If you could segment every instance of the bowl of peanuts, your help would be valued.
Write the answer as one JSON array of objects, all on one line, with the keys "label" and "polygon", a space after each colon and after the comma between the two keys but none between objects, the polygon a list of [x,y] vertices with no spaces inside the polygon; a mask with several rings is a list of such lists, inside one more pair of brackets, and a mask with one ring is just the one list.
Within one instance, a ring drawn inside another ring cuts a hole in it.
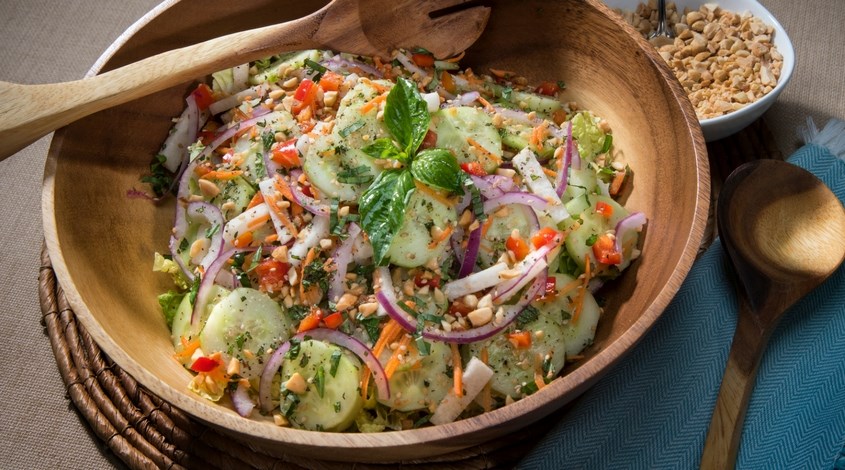
[{"label": "bowl of peanuts", "polygon": [[[675,75],[687,93],[699,119],[705,140],[709,142],[730,136],[746,127],[768,110],[789,82],[795,66],[794,50],[784,28],[766,8],[755,0],[722,0],[707,2],[700,0],[667,1],[667,27],[673,34],[673,39],[656,38],[650,41]],[[657,0],[605,0],[606,4],[617,12],[645,38],[657,28]]]}]

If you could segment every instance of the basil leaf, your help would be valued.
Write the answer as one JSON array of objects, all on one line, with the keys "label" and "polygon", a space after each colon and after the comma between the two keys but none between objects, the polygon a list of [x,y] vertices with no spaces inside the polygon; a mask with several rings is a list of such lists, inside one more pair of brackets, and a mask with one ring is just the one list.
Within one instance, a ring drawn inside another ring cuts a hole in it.
[{"label": "basil leaf", "polygon": [[392,169],[382,172],[362,195],[359,201],[359,209],[361,226],[367,234],[373,247],[375,264],[382,265],[386,264],[386,255],[394,237],[401,227],[404,219],[407,204],[415,188],[414,178],[409,171]]},{"label": "basil leaf", "polygon": [[460,194],[464,193],[462,185],[461,170],[454,155],[450,151],[445,149],[436,148],[421,151],[413,160],[410,167],[412,173],[415,179],[429,186]]},{"label": "basil leaf", "polygon": [[380,138],[375,140],[372,144],[366,146],[361,149],[364,153],[373,158],[380,159],[396,159],[402,161],[407,160],[407,155],[402,152],[390,138]]},{"label": "basil leaf", "polygon": [[387,96],[384,112],[384,123],[407,155],[413,155],[421,144],[429,128],[430,118],[426,103],[419,93],[415,84],[406,78],[400,77]]}]

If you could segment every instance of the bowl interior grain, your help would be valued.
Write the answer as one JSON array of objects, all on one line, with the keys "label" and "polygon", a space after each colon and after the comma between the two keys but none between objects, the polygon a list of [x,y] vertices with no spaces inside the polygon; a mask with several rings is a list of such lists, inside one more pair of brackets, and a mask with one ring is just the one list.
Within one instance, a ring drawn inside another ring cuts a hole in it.
[{"label": "bowl interior grain", "polygon": [[[170,119],[180,113],[191,82],[89,117],[58,131],[50,149],[43,189],[43,213],[48,249],[60,282],[81,322],[106,353],[152,392],[196,417],[234,434],[274,454],[291,453],[324,459],[329,448],[333,459],[355,461],[393,460],[430,456],[470,446],[513,431],[536,420],[582,393],[645,334],[680,286],[694,259],[708,214],[709,177],[705,147],[695,115],[683,93],[655,53],[630,36],[600,2],[571,0],[558,2],[532,1],[494,1],[490,25],[478,43],[468,52],[466,64],[481,72],[490,67],[517,71],[533,81],[564,79],[568,98],[606,118],[614,129],[614,144],[634,171],[633,188],[626,205],[649,215],[642,257],[621,279],[605,288],[606,309],[594,345],[586,351],[586,358],[553,383],[531,397],[485,415],[444,426],[377,434],[330,434],[279,428],[267,420],[244,420],[229,408],[208,402],[185,389],[191,375],[172,359],[173,349],[155,296],[168,287],[168,279],[151,271],[153,251],[165,252],[174,211],[173,201],[160,205],[127,197],[127,191],[137,187],[169,129]],[[321,6],[320,2],[185,0],[164,3],[123,35],[98,63],[106,70],[162,51],[226,33],[303,16]]]}]

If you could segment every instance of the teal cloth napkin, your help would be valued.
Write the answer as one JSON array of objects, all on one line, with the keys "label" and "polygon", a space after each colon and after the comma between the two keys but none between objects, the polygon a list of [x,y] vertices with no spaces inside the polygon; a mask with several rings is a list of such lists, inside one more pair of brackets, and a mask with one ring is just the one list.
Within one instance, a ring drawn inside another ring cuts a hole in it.
[{"label": "teal cloth napkin", "polygon": [[[695,263],[681,288],[653,329],[629,355],[573,405],[562,421],[521,461],[518,468],[531,469],[697,469],[736,324],[737,303],[729,266],[718,239]],[[737,464],[738,469],[845,469],[845,267],[841,267],[833,276],[784,315],[762,360],[744,424]],[[807,143],[787,160],[816,174],[845,202],[845,121],[831,121],[820,134],[810,122]]]}]

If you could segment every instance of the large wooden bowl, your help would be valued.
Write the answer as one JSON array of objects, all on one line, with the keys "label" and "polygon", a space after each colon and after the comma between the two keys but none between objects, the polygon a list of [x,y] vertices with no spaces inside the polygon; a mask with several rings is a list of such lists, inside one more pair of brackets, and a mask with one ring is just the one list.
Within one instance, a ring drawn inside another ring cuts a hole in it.
[{"label": "large wooden bowl", "polygon": [[[570,99],[608,119],[614,130],[614,143],[634,171],[633,190],[626,205],[649,215],[641,258],[622,278],[605,288],[606,310],[594,343],[581,361],[548,386],[524,400],[482,416],[439,427],[375,434],[330,434],[276,427],[272,422],[243,419],[226,406],[211,403],[186,390],[190,374],[172,359],[173,349],[156,297],[170,281],[151,271],[153,251],[165,252],[174,212],[173,201],[157,207],[146,200],[127,198],[127,191],[136,187],[167,133],[173,116],[179,115],[191,82],[89,117],[56,132],[50,151],[43,186],[43,216],[48,247],[58,278],[76,314],[103,350],[149,390],[199,419],[273,453],[352,461],[380,461],[431,456],[474,445],[524,427],[583,393],[646,334],[676,292],[693,262],[707,219],[710,191],[706,151],[697,119],[680,86],[655,52],[598,1],[495,1],[487,31],[467,55],[466,64],[481,72],[490,67],[518,71],[533,81],[564,79]],[[97,64],[96,70],[107,70],[162,51],[226,33],[300,17],[320,7],[320,1],[275,0],[234,1],[226,0],[167,0],[122,35]]]}]

